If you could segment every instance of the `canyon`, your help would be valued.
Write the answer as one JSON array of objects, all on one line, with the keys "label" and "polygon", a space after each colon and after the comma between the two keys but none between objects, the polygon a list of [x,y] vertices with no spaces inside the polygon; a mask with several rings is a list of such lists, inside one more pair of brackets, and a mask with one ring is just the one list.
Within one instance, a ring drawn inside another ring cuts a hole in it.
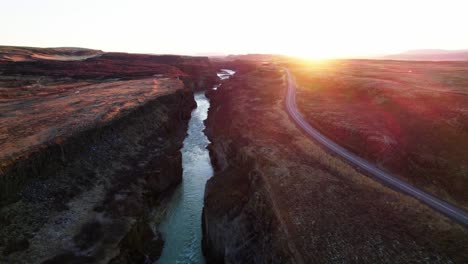
[{"label": "canyon", "polygon": [[34,49],[2,47],[0,54],[5,54],[0,61],[0,147],[0,186],[1,190],[0,227],[0,263],[138,263],[159,258],[163,245],[163,239],[157,229],[157,223],[164,213],[169,195],[182,180],[181,149],[192,109],[196,106],[192,91],[216,84],[218,78],[208,59],[173,55],[156,56],[150,55],[100,52],[91,50]]},{"label": "canyon", "polygon": [[326,150],[305,135],[290,119],[285,109],[284,98],[287,86],[286,75],[282,67],[277,66],[281,61],[264,63],[253,60],[238,60],[224,63],[237,71],[235,76],[227,81],[215,92],[207,93],[212,105],[207,121],[207,135],[211,142],[210,153],[215,169],[214,176],[207,182],[203,215],[204,249],[208,263],[410,263],[423,261],[433,263],[464,263],[468,258],[466,245],[468,236],[465,227],[440,214],[418,201],[383,185]]},{"label": "canyon", "polygon": [[[438,196],[466,207],[462,176],[453,172],[462,171],[464,151],[451,144],[453,163],[443,180],[417,170],[405,174],[407,167],[392,167],[391,164],[404,164],[405,158],[396,152],[375,151],[373,141],[395,144],[393,137],[376,138],[364,134],[371,129],[357,130],[351,125],[375,126],[373,132],[385,126],[376,126],[372,117],[382,112],[363,111],[361,116],[350,111],[356,98],[366,107],[372,102],[379,106],[388,106],[389,98],[401,98],[404,94],[392,93],[394,80],[380,80],[390,75],[382,70],[398,70],[395,78],[409,62],[365,61],[344,60],[326,64],[312,64],[283,56],[257,54],[211,58],[173,55],[130,54],[78,48],[36,48],[0,46],[0,263],[107,263],[116,264],[139,263],[458,263],[468,262],[468,231],[466,227],[432,209],[425,204],[378,181],[307,136],[288,114],[285,101],[288,85],[287,68],[298,82],[297,104],[305,119],[341,145],[371,161],[402,174],[419,187],[439,190]],[[453,78],[445,83],[454,84],[443,102],[456,102],[458,106],[465,103],[464,78]],[[462,70],[461,64],[416,64],[415,72],[441,68],[454,72]],[[456,124],[454,130],[443,130],[463,139],[465,123],[463,111],[448,125]],[[427,93],[445,94],[447,86],[440,85]],[[422,104],[413,107],[422,113],[431,112]],[[419,99],[419,92],[413,92],[411,98],[426,102],[426,97]],[[441,81],[435,78],[426,82],[424,88]],[[404,151],[413,147],[409,142],[398,149]],[[353,78],[368,74],[357,83]],[[354,84],[350,91],[341,84]],[[415,82],[404,74],[403,81]]]}]

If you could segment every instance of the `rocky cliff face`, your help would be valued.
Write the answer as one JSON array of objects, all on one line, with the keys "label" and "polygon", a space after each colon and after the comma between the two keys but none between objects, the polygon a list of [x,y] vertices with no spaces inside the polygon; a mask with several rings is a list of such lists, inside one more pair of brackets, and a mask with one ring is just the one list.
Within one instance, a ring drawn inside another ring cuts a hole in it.
[{"label": "rocky cliff face", "polygon": [[[1,247],[3,251],[2,259],[8,263],[39,263],[47,258],[54,263],[60,263],[64,259],[79,259],[87,256],[95,262],[108,260],[119,252],[119,245],[121,254],[131,255],[127,259],[142,258],[146,253],[143,247],[128,253],[125,244],[119,242],[128,232],[132,232],[134,223],[142,226],[141,221],[148,221],[155,206],[161,203],[162,196],[180,183],[182,174],[180,149],[186,132],[187,123],[194,104],[192,93],[188,90],[181,90],[173,94],[162,96],[136,109],[127,115],[104,126],[87,131],[37,153],[16,167],[15,171],[9,170],[6,175],[7,179],[27,177],[26,182],[16,195],[16,199],[2,208]],[[132,239],[137,241],[141,239],[138,235],[149,237],[146,241],[158,240],[157,231],[152,235],[136,233]],[[29,245],[27,248],[13,248],[18,240],[27,240]],[[21,175],[12,172],[22,171]]]},{"label": "rocky cliff face", "polygon": [[208,263],[407,263],[425,261],[436,263],[467,262],[467,247],[467,230],[413,199],[381,185],[325,151],[317,144],[304,136],[289,119],[282,100],[285,90],[285,81],[281,69],[274,66],[264,66],[260,64],[236,75],[222,84],[217,90],[208,93],[211,104],[207,121],[207,134],[211,142],[210,154],[215,167],[215,175],[207,182],[203,215],[203,247]]},{"label": "rocky cliff face", "polygon": [[[184,87],[189,90],[205,89],[218,78],[207,58],[195,58],[183,56],[159,56],[139,54],[113,53],[97,53],[95,57],[83,60],[53,60],[35,56],[38,52],[51,56],[69,54],[51,49],[0,47],[0,51],[11,56],[23,56],[27,50],[28,60],[14,61],[0,58],[0,100],[2,100],[0,120],[0,204],[6,203],[13,199],[19,187],[23,185],[25,178],[37,177],[41,173],[39,169],[47,164],[59,162],[62,158],[64,141],[80,141],[82,132],[100,129],[132,111],[156,97],[173,92]],[[67,154],[78,152],[74,150]],[[83,137],[88,140],[89,135]]]},{"label": "rocky cliff face", "polygon": [[[0,78],[0,97],[3,101],[0,128],[0,191],[0,263],[139,263],[156,260],[161,253],[163,242],[156,226],[164,211],[167,196],[182,180],[182,165],[180,152],[192,109],[196,106],[193,97],[192,87],[187,87],[177,76],[183,76],[195,84],[194,88],[198,88],[198,78],[205,79],[209,75],[198,77],[195,73],[185,73],[180,69],[151,56],[122,54],[101,54],[102,59],[96,63],[95,58],[83,61],[29,60],[20,65],[10,61],[0,66],[4,74]],[[171,56],[171,60],[190,64],[191,58]],[[56,71],[65,71],[66,78],[61,77]],[[64,67],[58,67],[55,63],[63,63]],[[109,77],[120,77],[118,81]],[[211,78],[217,78],[214,72]]]},{"label": "rocky cliff face", "polygon": [[208,263],[293,263],[293,255],[290,251],[287,238],[282,229],[281,224],[268,193],[268,187],[263,181],[259,171],[251,164],[245,163],[244,158],[248,160],[252,157],[245,156],[233,157],[234,152],[228,156],[230,163],[224,170],[218,172],[215,179],[208,181],[205,199],[205,207],[203,213],[203,248]]},{"label": "rocky cliff face", "polygon": [[241,89],[247,84],[241,75],[246,73],[241,70],[240,77],[236,74],[231,80],[224,82],[218,91],[208,93],[211,105],[206,123],[206,132],[211,142],[209,146],[210,154],[215,170],[215,175],[207,183],[205,195],[205,204],[203,212],[203,248],[208,263],[294,263],[294,255],[282,226],[274,204],[270,197],[268,184],[264,179],[263,173],[256,162],[255,154],[246,149],[252,144],[252,138],[246,137],[238,126],[237,119],[235,112],[237,108],[235,96],[239,95],[237,89]]}]

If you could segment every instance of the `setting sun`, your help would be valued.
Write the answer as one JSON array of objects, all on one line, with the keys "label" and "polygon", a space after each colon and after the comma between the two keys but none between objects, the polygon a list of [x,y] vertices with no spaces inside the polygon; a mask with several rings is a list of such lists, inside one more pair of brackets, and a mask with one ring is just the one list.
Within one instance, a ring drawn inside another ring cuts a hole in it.
[{"label": "setting sun", "polygon": [[[96,1],[24,1],[1,1],[0,8],[9,11],[1,15],[0,22],[4,25],[1,38],[5,44],[28,46],[69,46],[92,47],[109,51],[120,51],[154,53],[179,53],[188,54],[211,53],[233,54],[250,53],[277,53],[315,58],[381,55],[419,48],[459,49],[468,46],[468,35],[463,33],[468,22],[465,12],[468,8],[468,2],[455,0],[443,1],[374,1],[370,0],[346,1],[248,1],[221,2],[212,0],[194,1]],[[106,13],[105,19],[101,16]]]}]

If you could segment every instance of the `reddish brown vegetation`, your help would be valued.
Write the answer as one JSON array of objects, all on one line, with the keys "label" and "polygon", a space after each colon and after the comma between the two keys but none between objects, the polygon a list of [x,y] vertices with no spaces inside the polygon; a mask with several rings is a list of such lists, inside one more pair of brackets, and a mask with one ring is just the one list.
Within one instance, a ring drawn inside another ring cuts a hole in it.
[{"label": "reddish brown vegetation", "polygon": [[[410,263],[424,260],[435,263],[459,262],[464,263],[468,258],[466,251],[467,233],[465,229],[410,197],[394,191],[363,175],[337,157],[332,156],[312,140],[304,135],[288,117],[283,102],[286,84],[282,69],[273,65],[269,67],[258,65],[251,70],[237,73],[216,90],[209,93],[211,105],[207,121],[207,133],[211,142],[210,155],[216,166],[215,174],[208,182],[205,195],[204,220],[204,245],[208,263],[311,263]],[[248,69],[247,65],[239,65],[239,69]]]},{"label": "reddish brown vegetation", "polygon": [[0,46],[0,61],[25,61],[42,60],[40,59],[49,60],[64,60],[68,61],[73,60],[82,60],[96,56],[103,53],[102,51],[98,50],[87,49],[81,48],[42,48],[26,47],[4,46]]},{"label": "reddish brown vegetation", "polygon": [[[204,58],[170,55],[157,55],[114,53],[106,53],[83,49],[51,49],[0,47],[0,54],[12,56],[29,56],[27,60],[13,62],[0,56],[0,99],[2,103],[0,107],[0,159],[1,169],[5,169],[4,162],[9,163],[17,158],[16,154],[57,137],[71,134],[73,131],[86,129],[97,121],[106,122],[116,117],[122,112],[142,104],[155,97],[181,88],[185,86],[194,89],[208,87],[216,81],[216,75],[208,59]],[[75,60],[63,61],[38,58],[37,53],[52,56],[57,55],[66,56],[92,54],[97,56],[84,60]]]},{"label": "reddish brown vegetation", "polygon": [[42,60],[15,62],[7,61],[0,61],[0,68],[4,75],[41,75],[54,77],[87,78],[99,78],[103,79],[108,78],[131,78],[149,76],[156,74],[164,74],[174,76],[185,75],[181,70],[173,66],[160,62],[156,59],[151,60],[151,55],[145,55],[115,54],[111,53],[81,61],[70,61]]},{"label": "reddish brown vegetation", "polygon": [[409,181],[443,198],[451,200],[463,206],[468,207],[468,134],[468,62],[410,62],[388,61],[364,61],[336,61],[318,65],[304,63],[290,64],[299,86],[298,95],[298,106],[309,121],[334,140],[356,153],[405,178]]},{"label": "reddish brown vegetation", "polygon": [[205,89],[218,78],[208,59],[182,56],[157,56],[138,54],[106,53],[77,49],[47,49],[0,47],[0,253],[0,263],[32,263],[97,262],[128,263],[132,260],[143,261],[148,257],[153,261],[159,256],[163,242],[157,232],[150,232],[148,222],[153,212],[164,212],[164,198],[182,179],[182,164],[180,151],[191,111],[195,105],[192,89]]}]

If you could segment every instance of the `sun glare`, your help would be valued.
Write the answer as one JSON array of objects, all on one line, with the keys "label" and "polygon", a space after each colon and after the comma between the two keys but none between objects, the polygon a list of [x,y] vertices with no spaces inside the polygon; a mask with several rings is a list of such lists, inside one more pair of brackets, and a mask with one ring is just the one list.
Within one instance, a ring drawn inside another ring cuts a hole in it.
[{"label": "sun glare", "polygon": [[[468,7],[468,1],[449,0],[443,1],[428,0],[422,1],[395,0],[391,1],[366,0],[346,1],[335,0],[321,1],[292,0],[288,1],[242,0],[231,2],[221,2],[212,0],[186,1],[181,0],[167,1],[141,0],[137,4],[132,1],[89,0],[71,1],[47,0],[43,3],[27,0],[29,9],[25,9],[15,1],[0,2],[0,10],[12,10],[0,15],[0,23],[13,26],[3,28],[2,39],[9,45],[32,46],[69,46],[94,48],[109,51],[121,51],[143,53],[197,54],[206,52],[228,54],[265,53],[284,54],[316,59],[382,55],[396,53],[411,49],[431,48],[452,49],[462,49],[468,47],[468,34],[462,34],[464,25],[468,25],[468,16],[464,15]],[[102,13],[106,13],[106,19],[102,19]],[[110,5],[113,12],[107,12]],[[81,16],[86,12],[86,20]],[[21,18],[14,14],[24,14]],[[76,12],[63,12],[72,9]]]},{"label": "sun glare", "polygon": [[[435,1],[405,1],[399,0],[388,2],[366,0],[352,1],[293,1],[288,5],[270,4],[267,12],[259,14],[266,23],[262,23],[262,27],[248,38],[238,39],[243,42],[247,39],[257,39],[256,43],[263,43],[263,50],[267,49],[273,53],[279,53],[311,59],[321,59],[360,56],[380,56],[386,54],[398,53],[410,49],[425,48],[428,42],[437,47],[449,49],[464,48],[468,43],[468,39],[463,34],[459,34],[459,26],[467,22],[465,16],[460,13],[464,6],[468,9],[468,4],[460,1],[448,5]],[[251,28],[249,19],[245,19],[235,24],[240,28]],[[458,6],[462,9],[455,9],[445,10],[450,6]],[[259,40],[258,32],[262,32]],[[440,19],[434,20],[434,16]]]}]

